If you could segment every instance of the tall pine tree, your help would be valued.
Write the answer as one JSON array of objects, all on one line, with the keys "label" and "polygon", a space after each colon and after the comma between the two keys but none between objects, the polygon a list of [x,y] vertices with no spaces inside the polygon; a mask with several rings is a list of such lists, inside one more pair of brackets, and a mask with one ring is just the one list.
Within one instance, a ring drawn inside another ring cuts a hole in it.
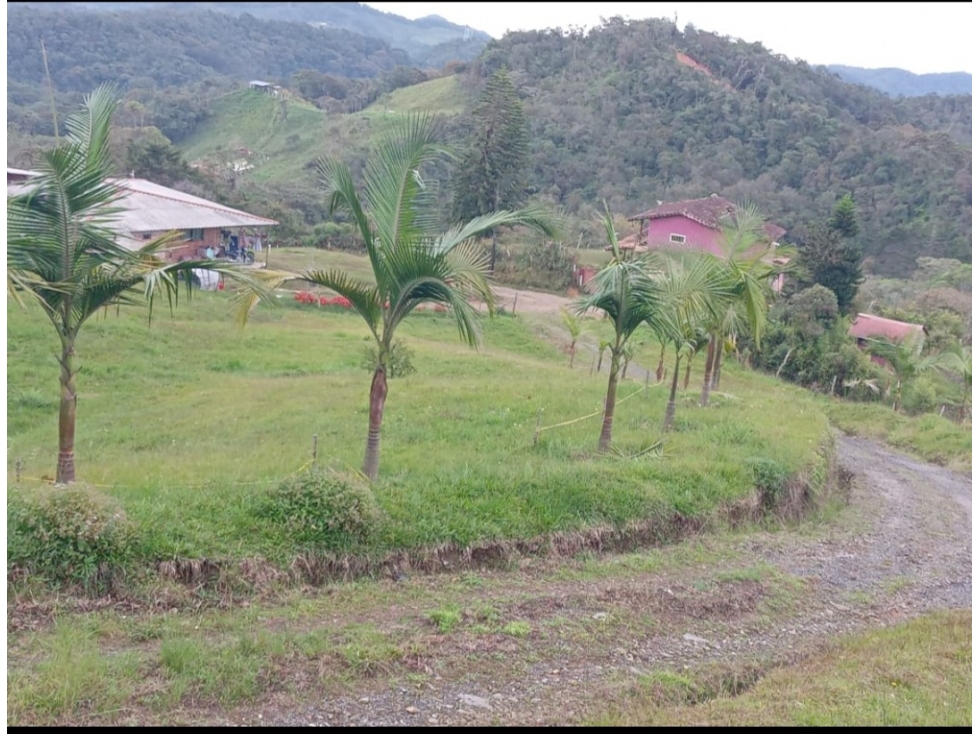
[{"label": "tall pine tree", "polygon": [[863,257],[862,250],[855,240],[859,230],[854,202],[850,194],[846,194],[838,203],[829,221],[810,225],[807,240],[800,249],[803,262],[809,272],[806,285],[819,284],[833,291],[836,296],[840,313],[846,313],[851,305],[864,278],[861,264]]},{"label": "tall pine tree", "polygon": [[[454,178],[452,214],[454,220],[460,222],[488,213],[519,208],[526,198],[525,172],[529,153],[527,125],[522,106],[509,73],[503,68],[492,75],[478,98],[470,116],[470,132],[466,151]],[[495,269],[497,245],[497,231],[492,231],[491,270]]]}]

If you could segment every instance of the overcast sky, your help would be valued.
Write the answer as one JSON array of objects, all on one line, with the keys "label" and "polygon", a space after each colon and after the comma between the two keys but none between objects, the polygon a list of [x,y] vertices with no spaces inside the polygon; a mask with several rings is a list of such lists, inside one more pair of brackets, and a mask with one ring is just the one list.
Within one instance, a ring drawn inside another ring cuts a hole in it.
[{"label": "overcast sky", "polygon": [[766,48],[793,59],[801,58],[812,64],[833,63],[873,68],[896,67],[919,73],[963,71],[972,73],[975,54],[977,16],[972,3],[913,2],[909,3],[744,3],[626,2],[575,2],[566,4],[525,2],[370,2],[366,5],[412,19],[437,14],[452,22],[482,30],[499,39],[507,31],[596,25],[601,17],[621,16],[628,19],[677,18],[681,30],[690,22],[700,29],[764,44]]}]

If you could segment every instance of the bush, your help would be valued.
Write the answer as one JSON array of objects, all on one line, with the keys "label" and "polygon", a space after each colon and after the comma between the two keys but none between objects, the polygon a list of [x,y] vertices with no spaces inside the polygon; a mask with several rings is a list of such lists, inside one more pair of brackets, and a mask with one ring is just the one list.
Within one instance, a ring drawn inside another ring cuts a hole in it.
[{"label": "bush", "polygon": [[362,543],[379,527],[381,515],[373,495],[368,486],[357,479],[325,469],[314,468],[285,480],[258,501],[255,514],[281,527],[300,543],[320,549],[340,550]]},{"label": "bush", "polygon": [[132,559],[136,545],[136,528],[114,502],[91,488],[79,484],[64,488],[51,489],[34,497],[11,496],[8,500],[8,572],[14,567],[38,574],[55,583],[80,584],[89,592],[105,593],[111,590],[113,579]]},{"label": "bush", "polygon": [[[407,376],[416,372],[413,362],[414,354],[403,339],[395,339],[392,343],[387,366],[387,378],[392,379]],[[361,362],[361,366],[369,372],[373,373],[378,363],[378,353],[376,343],[364,347]]]},{"label": "bush", "polygon": [[766,510],[774,509],[786,489],[790,474],[789,470],[778,461],[764,457],[750,457],[746,462],[752,473],[754,484],[761,493],[762,502]]}]

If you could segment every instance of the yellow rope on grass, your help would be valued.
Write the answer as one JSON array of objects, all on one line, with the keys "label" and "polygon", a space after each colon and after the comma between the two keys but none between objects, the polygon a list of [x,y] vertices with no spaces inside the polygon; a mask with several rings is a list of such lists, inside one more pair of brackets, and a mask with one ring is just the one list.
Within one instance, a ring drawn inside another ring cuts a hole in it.
[{"label": "yellow rope on grass", "polygon": [[[602,414],[604,412],[604,408],[599,410],[588,415],[537,429],[536,434],[549,429],[565,426]],[[647,388],[641,387],[636,391],[616,402],[616,406],[617,406]]]}]

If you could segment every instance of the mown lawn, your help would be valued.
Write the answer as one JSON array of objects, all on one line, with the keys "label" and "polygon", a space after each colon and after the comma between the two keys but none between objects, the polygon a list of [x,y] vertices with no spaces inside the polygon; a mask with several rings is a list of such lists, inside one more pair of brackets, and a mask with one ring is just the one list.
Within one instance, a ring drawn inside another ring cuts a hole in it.
[{"label": "mown lawn", "polygon": [[[461,344],[449,315],[428,313],[411,316],[400,332],[414,353],[415,374],[391,381],[382,441],[381,478],[373,490],[388,521],[362,550],[377,552],[453,541],[463,544],[626,522],[661,513],[703,514],[753,492],[752,458],[769,457],[790,473],[812,466],[829,425],[816,401],[804,392],[728,366],[721,395],[707,411],[695,406],[696,379],[678,407],[678,430],[667,438],[663,454],[632,458],[595,456],[600,417],[543,432],[536,448],[532,441],[539,410],[543,427],[600,410],[606,378],[583,368],[569,370],[564,354],[535,337],[521,320],[503,316],[486,322],[484,347],[476,352]],[[360,365],[369,334],[358,316],[341,310],[298,305],[285,296],[277,309],[262,306],[242,332],[233,325],[226,293],[201,293],[169,315],[160,309],[148,327],[145,309],[116,310],[86,326],[78,342],[78,477],[117,499],[140,528],[141,554],[149,558],[263,556],[282,562],[300,550],[292,537],[258,519],[250,509],[259,495],[310,460],[313,435],[317,435],[320,462],[340,469],[360,466],[366,432],[369,373]],[[38,310],[8,311],[8,484],[11,493],[30,493],[55,471],[58,388],[55,333]],[[627,455],[657,439],[668,393],[662,385],[634,395],[641,383],[624,381],[616,417],[615,444]],[[22,461],[24,480],[15,482],[15,461]]]}]

